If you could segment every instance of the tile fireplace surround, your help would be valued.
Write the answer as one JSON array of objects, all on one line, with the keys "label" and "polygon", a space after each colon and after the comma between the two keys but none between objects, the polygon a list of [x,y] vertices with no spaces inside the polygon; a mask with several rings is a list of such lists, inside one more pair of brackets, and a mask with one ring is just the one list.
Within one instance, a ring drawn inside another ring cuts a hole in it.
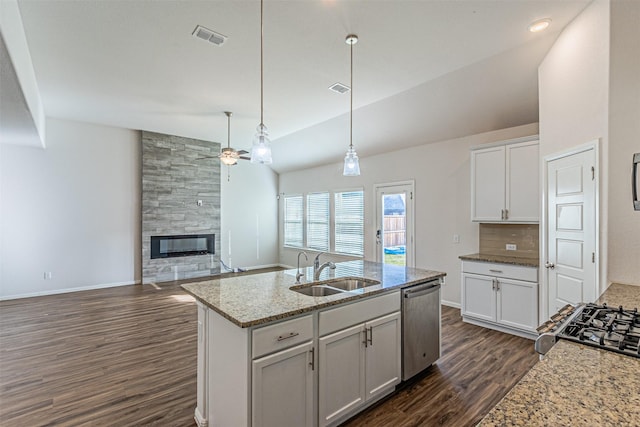
[{"label": "tile fireplace surround", "polygon": [[[148,283],[184,279],[209,275],[219,272],[220,234],[220,161],[216,158],[221,144],[211,142],[143,131],[142,136],[142,277],[143,283]],[[215,234],[215,253],[211,254],[151,259],[151,236],[188,235],[201,235],[203,234]]]}]

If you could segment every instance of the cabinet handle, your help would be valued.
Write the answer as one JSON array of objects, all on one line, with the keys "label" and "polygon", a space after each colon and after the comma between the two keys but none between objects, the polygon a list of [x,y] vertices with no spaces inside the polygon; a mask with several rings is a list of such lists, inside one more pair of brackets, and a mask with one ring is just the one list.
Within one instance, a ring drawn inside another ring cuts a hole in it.
[{"label": "cabinet handle", "polygon": [[502,270],[490,269],[488,270],[493,273],[498,273],[502,274],[503,272]]},{"label": "cabinet handle", "polygon": [[495,292],[496,288],[496,279],[492,279],[492,290],[494,290]]},{"label": "cabinet handle", "polygon": [[499,280],[496,279],[496,290],[499,291],[500,291],[500,284]]},{"label": "cabinet handle", "polygon": [[363,331],[364,333],[364,339],[363,343],[365,346],[366,349],[368,346],[368,331],[366,327]]},{"label": "cabinet handle", "polygon": [[313,346],[311,350],[310,349],[311,356],[311,360],[309,364],[311,367],[312,372],[314,369],[315,371],[315,349]]},{"label": "cabinet handle", "polygon": [[373,334],[372,327],[367,328],[369,329],[369,345],[373,346]]},{"label": "cabinet handle", "polygon": [[503,211],[505,212],[504,217],[505,220],[508,220],[509,218],[509,211],[510,210],[506,209]]},{"label": "cabinet handle", "polygon": [[278,336],[277,341],[279,342],[288,339],[292,338],[299,335],[299,333],[295,332],[290,332],[289,334],[283,335]]},{"label": "cabinet handle", "polygon": [[501,220],[504,220],[505,218],[505,213],[504,209],[501,209]]}]

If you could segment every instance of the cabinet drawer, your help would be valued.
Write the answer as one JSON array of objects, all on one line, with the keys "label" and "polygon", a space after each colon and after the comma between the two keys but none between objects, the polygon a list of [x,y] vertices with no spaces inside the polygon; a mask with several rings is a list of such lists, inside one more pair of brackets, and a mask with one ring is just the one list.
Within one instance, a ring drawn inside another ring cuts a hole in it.
[{"label": "cabinet drawer", "polygon": [[400,310],[400,292],[396,291],[391,293],[350,304],[333,309],[327,310],[319,313],[319,335],[322,336],[333,332],[356,324],[365,322],[371,319]]},{"label": "cabinet drawer", "polygon": [[538,283],[538,269],[534,267],[529,267],[506,264],[480,262],[466,261],[462,261],[462,271],[465,273],[471,273],[496,277],[508,278]]},{"label": "cabinet drawer", "polygon": [[287,348],[292,346],[313,339],[313,324],[312,315],[306,316],[263,327],[253,330],[252,335],[252,341],[253,345],[252,352],[252,357],[256,358],[269,353]]}]

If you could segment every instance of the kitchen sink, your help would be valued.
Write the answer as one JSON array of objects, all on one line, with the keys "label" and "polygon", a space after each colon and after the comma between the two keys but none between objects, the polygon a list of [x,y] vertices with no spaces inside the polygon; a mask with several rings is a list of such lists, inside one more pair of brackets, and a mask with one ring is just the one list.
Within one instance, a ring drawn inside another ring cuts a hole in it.
[{"label": "kitchen sink", "polygon": [[298,288],[289,288],[292,290],[299,293],[310,296],[316,297],[333,295],[335,294],[342,293],[345,291],[324,285],[315,285],[313,286],[309,286]]},{"label": "kitchen sink", "polygon": [[290,288],[290,290],[306,295],[316,297],[333,295],[341,293],[362,291],[369,286],[379,285],[381,282],[370,279],[351,277],[344,277],[342,278],[338,278],[326,280],[319,282],[312,283],[308,285],[296,286]]},{"label": "kitchen sink", "polygon": [[325,285],[345,291],[352,291],[364,288],[370,286],[379,285],[381,282],[374,280],[370,279],[360,278],[346,277],[348,278],[340,278],[328,280],[324,282]]}]

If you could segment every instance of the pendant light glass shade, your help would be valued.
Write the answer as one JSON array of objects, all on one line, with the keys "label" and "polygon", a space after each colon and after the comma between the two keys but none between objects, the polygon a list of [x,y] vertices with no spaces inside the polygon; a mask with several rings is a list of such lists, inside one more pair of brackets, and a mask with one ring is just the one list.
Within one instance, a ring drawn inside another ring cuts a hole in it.
[{"label": "pendant light glass shade", "polygon": [[251,153],[251,163],[272,164],[272,157],[270,141],[268,134],[267,129],[265,125],[261,123],[257,128],[257,132],[254,138]]},{"label": "pendant light glass shade", "polygon": [[257,132],[254,139],[251,151],[250,160],[251,163],[272,164],[272,158],[270,141],[263,117],[264,113],[264,96],[263,59],[263,41],[264,37],[263,20],[263,0],[261,0],[260,5],[260,88],[261,92],[260,93],[260,123],[257,128]]},{"label": "pendant light glass shade", "polygon": [[360,170],[358,157],[353,147],[353,45],[358,42],[358,37],[352,33],[346,37],[345,42],[350,45],[350,64],[351,68],[350,87],[350,141],[349,148],[346,154],[344,161],[343,176],[360,176]]},{"label": "pendant light glass shade", "polygon": [[343,175],[346,176],[360,176],[360,170],[358,157],[353,147],[350,147],[347,152],[344,160],[344,164]]}]

